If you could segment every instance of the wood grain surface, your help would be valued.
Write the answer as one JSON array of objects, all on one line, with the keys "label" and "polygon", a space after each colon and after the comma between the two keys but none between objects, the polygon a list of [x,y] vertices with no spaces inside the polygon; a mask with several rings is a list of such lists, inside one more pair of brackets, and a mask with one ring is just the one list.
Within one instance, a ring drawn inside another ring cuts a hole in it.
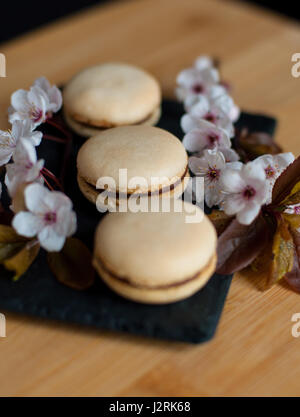
[{"label": "wood grain surface", "polygon": [[[300,395],[300,338],[291,337],[292,314],[300,311],[300,296],[291,291],[284,285],[278,285],[267,292],[261,292],[261,278],[246,271],[234,278],[217,333],[211,342],[198,346],[163,342],[54,323],[7,314],[7,337],[0,339],[0,396],[55,395],[155,395],[207,395]],[[233,98],[245,109],[275,115],[280,121],[277,138],[284,148],[299,154],[300,104],[300,80],[291,76],[291,54],[300,51],[300,31],[297,24],[240,2],[215,0],[137,0],[119,2],[81,12],[71,18],[59,21],[11,42],[0,46],[0,52],[5,53],[7,60],[7,78],[0,78],[0,128],[7,128],[6,111],[11,93],[18,88],[27,88],[37,76],[44,75],[57,84],[65,82],[80,68],[106,60],[125,61],[142,66],[157,76],[162,85],[165,96],[173,96],[175,76],[181,69],[190,65],[196,56],[204,53],[219,57],[222,61],[222,76],[234,84]]]}]

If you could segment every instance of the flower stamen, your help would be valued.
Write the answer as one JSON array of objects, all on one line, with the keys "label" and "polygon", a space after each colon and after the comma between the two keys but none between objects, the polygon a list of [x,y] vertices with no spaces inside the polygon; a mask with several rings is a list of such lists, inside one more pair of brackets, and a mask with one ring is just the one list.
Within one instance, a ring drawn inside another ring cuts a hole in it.
[{"label": "flower stamen", "polygon": [[256,192],[256,190],[252,187],[251,186],[247,186],[243,191],[243,193],[242,193],[244,198],[248,200],[249,200],[255,196]]}]

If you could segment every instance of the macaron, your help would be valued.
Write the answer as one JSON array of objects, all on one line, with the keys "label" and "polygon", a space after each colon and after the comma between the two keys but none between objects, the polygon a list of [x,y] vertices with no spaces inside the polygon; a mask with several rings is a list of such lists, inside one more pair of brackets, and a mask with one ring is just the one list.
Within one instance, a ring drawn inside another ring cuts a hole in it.
[{"label": "macaron", "polygon": [[[189,176],[188,169],[188,159],[187,154],[180,140],[172,134],[160,128],[149,126],[126,126],[108,129],[86,141],[79,150],[77,157],[77,177],[80,190],[91,203],[96,203],[98,197],[104,190],[116,198],[116,206],[121,199],[127,199],[134,194],[140,197],[145,197],[158,194],[163,197],[177,197],[182,194],[187,183],[184,179]],[[110,183],[105,186],[100,184],[102,179],[111,178]],[[137,185],[135,179],[142,179]]]},{"label": "macaron", "polygon": [[[130,212],[122,213],[118,212],[107,214],[99,224],[95,234],[93,265],[105,283],[115,292],[128,299],[143,303],[156,304],[170,303],[184,299],[195,293],[205,285],[214,272],[216,264],[216,251],[217,237],[214,227],[206,215],[196,206],[181,200],[176,201],[182,203],[183,210],[166,212],[142,212],[134,213]],[[192,215],[199,217],[200,221],[190,223],[186,221],[187,217]]]},{"label": "macaron", "polygon": [[77,134],[85,137],[89,137],[95,135],[104,129],[127,125],[155,125],[159,119],[160,115],[161,91],[158,81],[150,74],[142,69],[123,63],[105,63],[100,65],[95,66],[84,69],[72,78],[66,85],[63,91],[64,111],[64,116],[67,123]]}]

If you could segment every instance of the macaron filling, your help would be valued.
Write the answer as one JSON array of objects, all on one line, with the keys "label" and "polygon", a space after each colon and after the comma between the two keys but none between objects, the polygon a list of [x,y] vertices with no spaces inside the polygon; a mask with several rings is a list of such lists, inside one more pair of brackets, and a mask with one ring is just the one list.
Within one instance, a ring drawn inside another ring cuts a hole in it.
[{"label": "macaron filling", "polygon": [[[90,127],[94,129],[99,129],[99,131],[104,130],[106,129],[121,126],[108,121],[102,120],[101,121],[87,120],[84,121],[79,115],[71,115],[73,116],[69,116],[74,122],[82,126],[83,127]],[[141,120],[132,124],[133,125],[141,125],[148,122],[149,121],[155,117],[159,110],[159,107],[147,116]]]},{"label": "macaron filling", "polygon": [[93,261],[108,274],[110,278],[114,279],[127,285],[131,287],[148,290],[152,290],[167,289],[181,286],[187,284],[192,281],[197,279],[203,273],[208,269],[208,270],[215,264],[216,258],[215,253],[208,261],[204,267],[191,276],[187,278],[185,278],[181,281],[172,283],[153,286],[142,285],[131,281],[130,278],[120,276],[110,270],[99,258]]}]

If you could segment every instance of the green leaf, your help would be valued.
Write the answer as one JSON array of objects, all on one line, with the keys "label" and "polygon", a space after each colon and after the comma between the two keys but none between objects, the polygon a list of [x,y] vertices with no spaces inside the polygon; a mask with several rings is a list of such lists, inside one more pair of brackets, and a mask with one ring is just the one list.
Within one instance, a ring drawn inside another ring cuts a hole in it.
[{"label": "green leaf", "polygon": [[47,257],[50,268],[58,280],[58,281],[67,286],[77,290],[84,290],[90,287],[94,283],[95,277],[95,272],[92,266],[92,256],[89,250],[79,239],[73,238],[68,238],[63,248],[60,252],[49,252]]},{"label": "green leaf", "polygon": [[13,256],[23,247],[28,243],[28,239],[25,238],[17,234],[13,228],[9,226],[3,225],[1,223],[0,228],[0,262],[3,262],[4,260]]},{"label": "green leaf", "polygon": [[278,226],[274,236],[272,250],[272,260],[269,274],[267,282],[267,286],[269,287],[283,278],[286,274],[292,270],[294,261],[294,245],[293,238],[290,232],[288,223],[281,217],[278,221]]},{"label": "green leaf", "polygon": [[300,180],[293,188],[291,192],[288,196],[281,204],[286,205],[284,206],[300,204]]},{"label": "green leaf", "polygon": [[300,155],[293,163],[288,166],[276,180],[272,192],[272,205],[278,205],[282,203],[289,196],[294,192],[292,190],[299,191],[295,188],[300,181]]},{"label": "green leaf", "polygon": [[300,227],[300,215],[298,214],[291,214],[285,213],[284,212],[283,217],[289,224],[292,229],[299,229]]},{"label": "green leaf", "polygon": [[7,270],[14,271],[15,273],[13,279],[17,280],[26,272],[33,262],[37,256],[39,252],[40,246],[38,242],[28,241],[19,252],[18,252],[13,256],[3,261],[3,264]]}]

